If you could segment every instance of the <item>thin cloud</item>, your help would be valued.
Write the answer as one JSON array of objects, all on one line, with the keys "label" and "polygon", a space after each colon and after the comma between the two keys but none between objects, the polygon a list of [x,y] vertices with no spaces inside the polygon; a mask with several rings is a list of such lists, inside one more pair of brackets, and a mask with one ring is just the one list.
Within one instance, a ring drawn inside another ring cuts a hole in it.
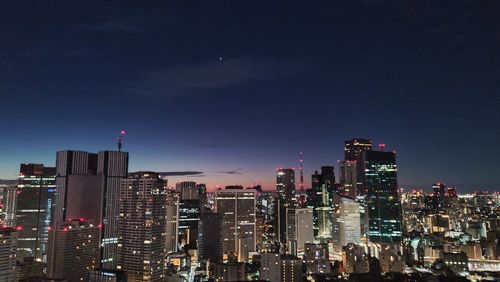
[{"label": "thin cloud", "polygon": [[230,86],[243,85],[253,81],[263,81],[272,80],[294,76],[303,71],[306,67],[300,64],[260,60],[248,57],[232,59],[217,58],[212,61],[198,64],[189,64],[173,66],[150,72],[140,81],[129,87],[130,91],[137,94],[147,94],[171,96],[197,94],[205,92],[203,91],[218,89]]},{"label": "thin cloud", "polygon": [[163,176],[190,176],[195,177],[193,176],[199,177],[203,176],[204,172],[198,171],[174,171],[172,172],[160,172],[159,174]]}]

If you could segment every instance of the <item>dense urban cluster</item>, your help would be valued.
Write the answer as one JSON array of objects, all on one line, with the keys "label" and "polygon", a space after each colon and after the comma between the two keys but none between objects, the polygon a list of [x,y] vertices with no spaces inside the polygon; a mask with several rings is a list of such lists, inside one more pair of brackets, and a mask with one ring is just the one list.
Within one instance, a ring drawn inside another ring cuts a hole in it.
[{"label": "dense urban cluster", "polygon": [[351,139],[344,143],[345,159],[338,162],[338,166],[323,166],[311,176],[311,187],[304,187],[302,161],[301,157],[299,182],[294,168],[276,168],[276,189],[264,190],[259,185],[247,188],[235,185],[209,192],[206,185],[188,181],[180,182],[171,187],[164,173],[149,171],[129,172],[129,154],[120,150],[94,153],[80,151],[57,151],[55,167],[29,163],[20,165],[19,178],[14,184],[2,184],[0,244],[0,281],[272,281],[475,281],[500,279],[500,194],[484,192],[459,194],[456,188],[437,182],[429,193],[420,188],[404,189],[398,186],[396,153],[385,149],[384,144],[374,149],[371,139]]}]

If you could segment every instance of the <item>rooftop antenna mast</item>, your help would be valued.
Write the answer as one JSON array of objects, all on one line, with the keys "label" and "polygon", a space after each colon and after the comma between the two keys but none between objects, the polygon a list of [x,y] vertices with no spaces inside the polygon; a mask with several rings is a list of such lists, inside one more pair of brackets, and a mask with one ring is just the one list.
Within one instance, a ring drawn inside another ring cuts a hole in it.
[{"label": "rooftop antenna mast", "polygon": [[300,190],[303,191],[304,191],[304,185],[303,168],[303,154],[301,151],[299,156],[300,168]]},{"label": "rooftop antenna mast", "polygon": [[117,138],[118,151],[121,152],[122,144],[122,140],[126,133],[126,131],[125,130],[121,130],[119,136]]}]

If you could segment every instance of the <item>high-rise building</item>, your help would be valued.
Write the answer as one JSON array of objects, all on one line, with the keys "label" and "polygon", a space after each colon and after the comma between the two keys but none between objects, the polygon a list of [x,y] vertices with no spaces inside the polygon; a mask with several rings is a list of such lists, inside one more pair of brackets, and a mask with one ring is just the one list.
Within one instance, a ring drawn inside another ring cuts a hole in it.
[{"label": "high-rise building", "polygon": [[334,214],[333,241],[339,248],[339,251],[344,246],[350,243],[354,243],[357,244],[361,242],[361,231],[360,212],[359,203],[354,200],[348,198],[342,197]]},{"label": "high-rise building", "polygon": [[57,191],[54,212],[54,225],[57,229],[63,221],[79,218],[92,221],[96,224],[102,225],[101,234],[101,246],[99,263],[101,269],[116,269],[117,256],[118,228],[117,224],[118,216],[118,200],[121,180],[127,176],[128,170],[128,153],[119,151],[102,151],[96,154],[82,151],[61,151],[57,153],[56,168],[56,185]]},{"label": "high-rise building", "polygon": [[165,215],[166,201],[166,193],[163,182],[158,173],[150,172],[138,172],[130,174],[128,178],[121,180],[120,199],[119,204],[118,237],[118,260],[117,268],[126,272],[128,277],[129,281],[162,281],[165,269],[165,237],[166,219]]},{"label": "high-rise building", "polygon": [[21,164],[18,179],[17,192],[15,210],[15,223],[18,229],[17,259],[21,260],[26,257],[32,257],[37,261],[42,261],[46,253],[49,227],[52,221],[52,209],[55,191],[55,168],[51,167],[44,167],[43,164]]},{"label": "high-rise building", "polygon": [[197,186],[196,182],[188,181],[184,181],[182,182],[176,183],[176,192],[179,193],[181,201],[182,200],[198,200],[199,198],[199,189]]},{"label": "high-rise building", "polygon": [[167,254],[169,253],[173,253],[178,251],[179,234],[179,199],[178,194],[174,192],[174,193],[167,193],[166,214],[166,228],[165,232],[166,236],[166,250]]},{"label": "high-rise building", "polygon": [[17,271],[16,266],[17,236],[17,232],[14,228],[10,227],[2,227],[0,230],[0,281],[10,282],[11,281],[18,281]]},{"label": "high-rise building", "polygon": [[129,156],[127,152],[117,151],[98,151],[97,175],[103,175],[103,199],[101,208],[102,214],[101,244],[100,269],[108,269],[112,270],[116,269],[117,264],[118,246],[118,229],[120,190],[121,192],[121,180],[127,177],[128,171]]},{"label": "high-rise building", "polygon": [[63,225],[64,221],[66,220],[67,204],[68,197],[67,192],[69,188],[70,176],[75,175],[95,175],[97,171],[97,155],[82,151],[58,151],[56,159],[56,197],[54,211],[53,224],[56,229]]},{"label": "high-rise building", "polygon": [[397,177],[396,155],[394,152],[376,151],[366,151],[364,157],[364,162],[366,169],[365,176],[365,182],[367,189],[367,204],[369,220],[369,227],[368,234],[370,242],[377,243],[381,243],[396,244],[401,242],[402,231],[401,228],[401,207],[398,190]]},{"label": "high-rise building", "polygon": [[[215,202],[216,212],[222,216],[223,220],[222,228],[223,232],[223,250],[224,260],[234,255],[240,261],[244,261],[249,252],[254,252],[256,243],[256,214],[255,210],[256,204],[256,194],[255,190],[243,189],[225,189],[215,191]],[[240,249],[243,245],[247,246],[245,250]]]},{"label": "high-rise building", "polygon": [[[287,208],[287,221],[286,225],[287,227],[286,231],[288,247],[291,248],[293,245],[288,242],[295,241],[296,243],[298,252],[303,252],[305,247],[304,247],[306,243],[311,243],[314,241],[313,224],[313,208]],[[294,252],[288,251],[292,254]]]},{"label": "high-rise building", "polygon": [[50,230],[48,240],[47,269],[46,275],[48,279],[53,280],[76,281],[87,281],[88,272],[98,266],[99,242],[100,228],[90,223],[75,220],[62,223],[59,228]]},{"label": "high-rise building", "polygon": [[[335,187],[335,175],[333,166],[321,166],[321,173],[315,172],[312,176],[312,188],[310,189],[306,206],[312,208],[313,208],[313,220],[314,236],[320,236],[320,226],[322,226],[321,236],[326,235],[325,230],[329,230],[326,232],[330,234],[331,224],[331,209],[333,196],[336,194]],[[330,237],[328,235],[324,238]]]},{"label": "high-rise building", "polygon": [[358,195],[365,195],[366,193],[364,185],[365,180],[364,177],[365,172],[365,168],[363,160],[364,152],[372,150],[372,141],[367,139],[353,139],[345,141],[344,146],[345,160],[352,161],[356,161],[357,166],[356,167],[357,174],[356,178],[357,182]]},{"label": "high-rise building", "polygon": [[295,182],[295,174],[294,169],[288,168],[279,168],[276,173],[277,179],[276,189],[278,196],[285,200],[286,202],[290,204],[294,203],[295,197],[295,189],[296,191]]},{"label": "high-rise building", "polygon": [[445,205],[446,185],[443,183],[435,183],[432,187],[433,192],[432,197],[432,205],[433,213],[436,213],[445,212]]},{"label": "high-rise building", "polygon": [[198,229],[198,255],[199,259],[203,260],[207,260],[213,263],[217,263],[222,262],[223,253],[222,250],[223,238],[222,227],[223,219],[221,215],[217,213],[206,213],[202,214]]},{"label": "high-rise building", "polygon": [[179,246],[186,250],[189,249],[197,249],[198,225],[199,221],[201,212],[199,199],[182,199],[179,201],[178,224],[178,234]]},{"label": "high-rise building", "polygon": [[340,172],[339,174],[341,190],[341,195],[353,199],[355,199],[357,195],[357,165],[356,161],[343,160],[345,161],[340,161]]}]

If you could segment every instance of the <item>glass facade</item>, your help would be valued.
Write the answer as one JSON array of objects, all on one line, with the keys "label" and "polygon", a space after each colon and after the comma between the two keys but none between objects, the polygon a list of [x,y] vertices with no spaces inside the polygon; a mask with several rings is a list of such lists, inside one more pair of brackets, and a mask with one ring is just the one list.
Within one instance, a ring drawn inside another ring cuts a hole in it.
[{"label": "glass facade", "polygon": [[397,180],[397,170],[395,153],[391,152],[371,151],[366,151],[364,159],[366,169],[365,172],[367,192],[367,203],[369,218],[369,228],[368,232],[369,240],[374,243],[400,243],[402,234],[401,229],[401,207],[399,199]]}]

